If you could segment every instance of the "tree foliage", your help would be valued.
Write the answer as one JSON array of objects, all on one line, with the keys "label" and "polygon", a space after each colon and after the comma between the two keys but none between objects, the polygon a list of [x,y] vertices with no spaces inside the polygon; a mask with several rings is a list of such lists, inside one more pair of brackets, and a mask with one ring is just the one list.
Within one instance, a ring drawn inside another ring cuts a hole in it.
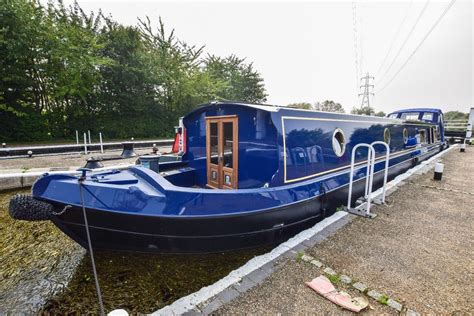
[{"label": "tree foliage", "polygon": [[203,47],[190,46],[175,36],[173,30],[167,32],[161,18],[156,28],[148,17],[141,20],[134,26],[124,26],[99,12],[86,14],[77,3],[67,7],[60,1],[42,6],[38,1],[18,0],[5,0],[0,2],[0,136],[5,141],[22,141],[72,137],[76,130],[83,131],[89,129],[93,132],[101,131],[108,137],[152,137],[169,135],[178,118],[199,104],[217,99],[228,99],[252,102],[262,102],[267,99],[262,76],[244,59],[233,55],[224,58],[211,55],[204,56]]},{"label": "tree foliage", "polygon": [[322,102],[317,102],[313,104],[307,102],[295,103],[289,104],[288,107],[295,108],[311,110],[340,113],[345,113],[345,111],[341,104],[335,102],[331,100],[326,100]]},{"label": "tree foliage", "polygon": [[341,113],[345,113],[345,111],[341,104],[330,100],[326,100],[322,102],[318,102],[313,106],[314,110],[320,111],[331,112]]},{"label": "tree foliage", "polygon": [[444,114],[444,120],[467,120],[469,115],[468,113],[464,113],[459,111],[449,111],[445,113]]}]

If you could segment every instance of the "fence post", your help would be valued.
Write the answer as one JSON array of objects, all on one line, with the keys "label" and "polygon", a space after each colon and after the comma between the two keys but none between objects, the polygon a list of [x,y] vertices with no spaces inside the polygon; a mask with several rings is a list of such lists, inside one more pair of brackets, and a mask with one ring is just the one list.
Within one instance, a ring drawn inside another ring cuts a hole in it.
[{"label": "fence post", "polygon": [[100,147],[101,153],[104,153],[103,146],[102,134],[100,131],[99,133]]},{"label": "fence post", "polygon": [[88,130],[88,136],[89,144],[91,144],[91,139],[90,130]]},{"label": "fence post", "polygon": [[87,146],[87,142],[86,133],[84,133],[84,151],[87,156],[88,153]]},{"label": "fence post", "polygon": [[79,145],[79,139],[78,130],[75,131],[76,135],[76,144]]}]

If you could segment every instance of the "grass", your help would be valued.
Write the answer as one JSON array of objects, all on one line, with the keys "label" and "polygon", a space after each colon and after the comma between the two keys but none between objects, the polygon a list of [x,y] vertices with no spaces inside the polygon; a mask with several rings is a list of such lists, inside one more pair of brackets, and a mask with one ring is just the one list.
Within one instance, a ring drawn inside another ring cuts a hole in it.
[{"label": "grass", "polygon": [[327,275],[327,278],[334,284],[338,284],[340,281],[340,276],[338,275]]},{"label": "grass", "polygon": [[299,251],[296,256],[296,259],[298,262],[301,261],[303,256],[304,256],[304,252],[303,251]]},{"label": "grass", "polygon": [[387,305],[388,303],[388,301],[389,297],[387,295],[383,294],[382,294],[378,300],[378,302],[384,305]]}]

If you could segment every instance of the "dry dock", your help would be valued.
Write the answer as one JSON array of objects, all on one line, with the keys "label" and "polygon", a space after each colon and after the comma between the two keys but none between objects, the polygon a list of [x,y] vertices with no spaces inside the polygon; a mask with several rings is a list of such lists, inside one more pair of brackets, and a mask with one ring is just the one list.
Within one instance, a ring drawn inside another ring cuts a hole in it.
[{"label": "dry dock", "polygon": [[[352,295],[364,295],[369,298],[370,308],[362,313],[373,314],[398,314],[400,309],[402,314],[468,314],[474,310],[474,231],[473,227],[474,219],[474,147],[468,147],[465,153],[460,153],[457,147],[442,158],[445,168],[442,182],[433,181],[433,169],[424,174],[411,176],[397,191],[388,197],[388,205],[374,207],[373,211],[378,215],[374,220],[353,217],[349,223],[321,242],[279,262],[274,273],[214,311],[218,314],[336,314],[349,313],[336,306],[309,289],[304,282],[330,271],[328,267],[335,271],[336,275],[332,277],[338,288],[347,290]],[[352,285],[358,281],[368,288],[362,293]],[[349,284],[345,284],[346,276],[352,279]]]}]

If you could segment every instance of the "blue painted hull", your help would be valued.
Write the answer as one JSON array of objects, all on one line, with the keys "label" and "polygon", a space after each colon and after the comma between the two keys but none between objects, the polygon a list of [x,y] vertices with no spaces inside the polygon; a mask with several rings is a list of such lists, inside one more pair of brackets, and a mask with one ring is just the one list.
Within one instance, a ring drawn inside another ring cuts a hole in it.
[{"label": "blue painted hull", "polygon": [[[131,170],[104,176],[110,180],[106,183],[94,181],[90,176],[86,181],[85,200],[93,245],[98,249],[164,253],[191,253],[218,252],[261,245],[278,243],[285,240],[330,214],[338,207],[346,204],[348,185],[348,168],[332,173],[305,181],[280,187],[244,190],[213,190],[182,188],[173,186],[151,172],[142,168],[132,168]],[[53,222],[64,232],[81,245],[86,246],[85,232],[79,200],[79,189],[76,177],[60,176],[50,176],[39,180],[32,193],[37,199],[50,202],[58,212],[66,205],[73,206],[64,213],[53,218]],[[440,151],[442,144],[434,144],[422,149],[416,149],[400,154],[394,154],[390,161],[389,179],[405,171],[418,162],[424,160]],[[360,168],[356,174],[356,181],[354,185],[354,200],[363,194],[365,183],[365,168]],[[381,158],[375,167],[374,189],[380,186],[382,182],[384,162]],[[56,191],[59,186],[67,198],[59,199]],[[132,200],[127,200],[127,196],[133,196]],[[108,190],[113,190],[112,196]]]}]

